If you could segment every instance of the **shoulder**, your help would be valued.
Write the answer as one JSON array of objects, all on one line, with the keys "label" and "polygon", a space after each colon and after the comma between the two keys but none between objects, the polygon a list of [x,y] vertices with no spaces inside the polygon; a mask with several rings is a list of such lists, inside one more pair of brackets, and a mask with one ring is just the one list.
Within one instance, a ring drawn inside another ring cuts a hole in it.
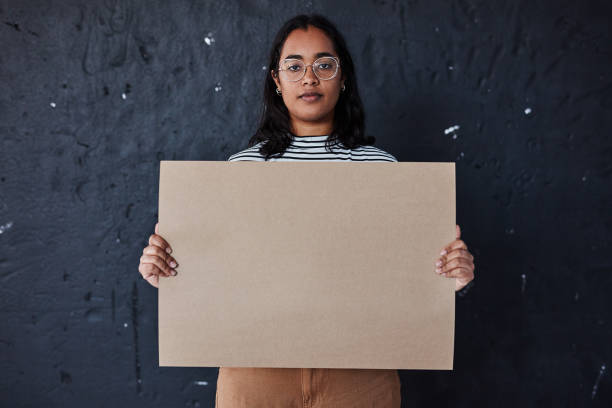
[{"label": "shoulder", "polygon": [[264,142],[260,142],[250,147],[240,151],[231,155],[226,161],[264,161],[264,158],[259,151],[260,146]]},{"label": "shoulder", "polygon": [[[350,161],[377,161],[398,162],[397,158],[393,155],[380,148],[370,145],[365,145],[349,150],[344,150],[338,151],[340,155],[348,155]],[[264,156],[259,151],[259,149],[264,142],[260,142],[252,146],[233,154],[226,161],[265,161]]]},{"label": "shoulder", "polygon": [[356,148],[352,150],[354,154],[356,153],[363,156],[363,160],[374,161],[385,161],[398,162],[397,158],[393,154],[389,153],[384,150],[379,148],[372,145],[365,145]]}]

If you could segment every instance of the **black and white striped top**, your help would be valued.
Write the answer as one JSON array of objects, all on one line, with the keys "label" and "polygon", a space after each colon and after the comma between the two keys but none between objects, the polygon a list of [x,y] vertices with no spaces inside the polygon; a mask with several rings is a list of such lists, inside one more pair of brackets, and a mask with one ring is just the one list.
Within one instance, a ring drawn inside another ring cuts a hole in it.
[{"label": "black and white striped top", "polygon": [[[330,152],[325,147],[325,143],[329,135],[316,135],[314,136],[296,136],[282,156],[278,157],[272,157],[267,161],[293,161],[297,160],[332,161],[380,161],[397,162],[398,160],[391,154],[383,150],[373,146],[363,146],[353,149],[347,149],[343,144],[339,143],[330,147]],[[264,156],[259,153],[259,148],[263,142],[259,142],[251,147],[238,152],[229,157],[227,161],[265,161]]]}]

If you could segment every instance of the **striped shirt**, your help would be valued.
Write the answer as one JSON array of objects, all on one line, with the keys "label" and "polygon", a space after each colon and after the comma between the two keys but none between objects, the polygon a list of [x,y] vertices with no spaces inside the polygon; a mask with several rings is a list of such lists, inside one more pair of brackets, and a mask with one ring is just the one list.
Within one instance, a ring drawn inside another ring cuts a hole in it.
[{"label": "striped shirt", "polygon": [[[297,160],[332,161],[380,161],[397,162],[398,160],[391,154],[379,148],[372,146],[361,146],[354,149],[347,149],[340,141],[335,145],[330,146],[330,152],[326,149],[325,145],[328,135],[316,135],[314,136],[296,136],[282,156],[278,157],[272,157],[267,161],[293,161]],[[231,155],[227,161],[265,161],[264,156],[258,151],[263,141],[248,148]]]}]

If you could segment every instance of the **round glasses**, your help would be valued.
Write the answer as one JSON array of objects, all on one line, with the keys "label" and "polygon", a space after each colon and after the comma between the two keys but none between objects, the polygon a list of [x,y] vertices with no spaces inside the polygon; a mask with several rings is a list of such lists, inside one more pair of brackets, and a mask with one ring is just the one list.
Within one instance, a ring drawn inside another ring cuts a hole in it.
[{"label": "round glasses", "polygon": [[302,60],[296,59],[284,59],[279,65],[279,73],[283,79],[294,82],[300,80],[304,77],[307,67],[311,66],[314,73],[320,80],[329,80],[335,77],[337,73],[340,64],[336,57],[320,57],[311,64],[306,65]]}]

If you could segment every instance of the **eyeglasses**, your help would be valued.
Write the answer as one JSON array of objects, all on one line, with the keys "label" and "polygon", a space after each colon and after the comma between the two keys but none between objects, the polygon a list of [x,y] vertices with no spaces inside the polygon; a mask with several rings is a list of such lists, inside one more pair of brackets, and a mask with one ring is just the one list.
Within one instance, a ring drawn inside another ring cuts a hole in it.
[{"label": "eyeglasses", "polygon": [[311,66],[314,73],[320,80],[329,80],[335,77],[337,73],[339,65],[339,60],[335,57],[322,57],[307,65],[302,60],[296,59],[284,59],[279,65],[279,73],[285,80],[294,82],[300,80],[304,77],[307,67]]}]

